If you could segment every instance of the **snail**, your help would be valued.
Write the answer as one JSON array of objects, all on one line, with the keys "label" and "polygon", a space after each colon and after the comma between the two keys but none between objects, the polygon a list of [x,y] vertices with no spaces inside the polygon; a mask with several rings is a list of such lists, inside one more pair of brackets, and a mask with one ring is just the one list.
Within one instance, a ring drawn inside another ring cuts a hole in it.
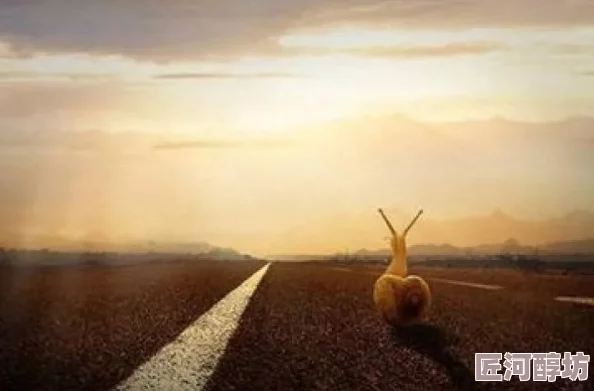
[{"label": "snail", "polygon": [[421,277],[414,275],[408,275],[407,264],[406,236],[411,228],[423,212],[421,209],[402,234],[398,235],[382,209],[378,210],[392,234],[390,244],[392,255],[391,262],[383,274],[375,283],[373,295],[377,310],[388,323],[394,326],[406,326],[426,321],[431,302],[431,292],[428,285]]}]

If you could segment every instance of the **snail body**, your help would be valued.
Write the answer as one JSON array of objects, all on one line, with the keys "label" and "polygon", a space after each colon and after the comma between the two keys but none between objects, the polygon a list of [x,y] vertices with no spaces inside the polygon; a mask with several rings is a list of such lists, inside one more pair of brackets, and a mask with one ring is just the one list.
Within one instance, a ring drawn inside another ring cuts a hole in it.
[{"label": "snail body", "polygon": [[398,235],[380,208],[380,212],[392,233],[390,244],[392,255],[390,264],[384,273],[375,283],[373,295],[376,308],[385,321],[395,326],[405,326],[421,322],[427,319],[428,314],[431,304],[431,292],[429,286],[421,277],[414,275],[408,275],[407,264],[406,235],[408,231],[416,221],[422,212],[421,210],[402,235]]}]

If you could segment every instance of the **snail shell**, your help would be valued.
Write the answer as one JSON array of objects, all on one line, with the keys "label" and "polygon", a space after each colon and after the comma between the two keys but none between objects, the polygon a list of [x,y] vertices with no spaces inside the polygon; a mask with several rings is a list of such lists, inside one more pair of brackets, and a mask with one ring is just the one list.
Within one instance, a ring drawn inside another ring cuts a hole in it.
[{"label": "snail shell", "polygon": [[421,322],[427,319],[427,315],[431,304],[431,293],[428,285],[421,277],[414,275],[403,277],[391,274],[383,274],[376,282],[374,288],[374,300],[378,311],[387,322],[395,326],[405,326]]}]

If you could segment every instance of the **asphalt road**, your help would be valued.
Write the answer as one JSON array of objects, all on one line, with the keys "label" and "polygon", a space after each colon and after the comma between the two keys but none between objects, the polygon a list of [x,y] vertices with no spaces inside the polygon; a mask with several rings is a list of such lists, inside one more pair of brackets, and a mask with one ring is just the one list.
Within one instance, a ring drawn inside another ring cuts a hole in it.
[{"label": "asphalt road", "polygon": [[[209,390],[313,389],[322,390],[429,390],[490,389],[526,390],[531,389],[564,389],[593,390],[593,374],[587,383],[571,383],[564,379],[550,384],[514,381],[499,383],[474,383],[474,352],[522,352],[577,351],[594,352],[594,306],[559,302],[552,299],[560,294],[587,294],[592,291],[592,277],[531,277],[515,272],[495,270],[473,271],[427,269],[415,271],[427,278],[432,289],[434,302],[428,325],[397,331],[383,323],[374,311],[371,293],[373,284],[379,273],[378,269],[333,267],[304,264],[273,264],[242,318],[240,326],[229,343],[227,350],[208,386]],[[501,289],[487,289],[456,284],[451,281],[474,282],[501,286]]]},{"label": "asphalt road", "polygon": [[[171,264],[102,269],[53,270],[15,275],[0,270],[0,390],[105,390],[134,379],[159,377],[162,363],[168,363],[169,389],[246,390],[488,390],[492,389],[525,390],[535,389],[594,390],[594,375],[590,364],[590,379],[584,383],[559,379],[554,383],[519,382],[474,383],[474,352],[594,352],[594,305],[555,300],[560,296],[594,297],[594,277],[529,275],[507,270],[412,269],[427,279],[433,293],[432,316],[426,325],[397,330],[385,324],[375,312],[372,300],[373,283],[381,271],[377,268],[301,263],[276,263],[263,270],[262,264],[208,262],[203,264]],[[195,379],[197,356],[212,367],[204,381]]]},{"label": "asphalt road", "polygon": [[127,377],[140,365],[173,339],[206,311],[263,265],[253,262],[202,262],[198,263],[172,263],[110,268],[54,268],[38,270],[30,269],[0,269],[0,390],[108,390]]}]

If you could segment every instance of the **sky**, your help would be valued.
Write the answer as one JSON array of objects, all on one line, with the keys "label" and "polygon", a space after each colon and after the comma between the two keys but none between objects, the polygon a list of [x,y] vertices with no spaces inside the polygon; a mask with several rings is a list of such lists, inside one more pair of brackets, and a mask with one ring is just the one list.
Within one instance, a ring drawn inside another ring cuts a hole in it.
[{"label": "sky", "polygon": [[[301,227],[322,227],[324,221],[367,213],[382,205],[411,213],[425,206],[435,219],[456,219],[501,209],[526,219],[545,219],[575,210],[594,210],[592,167],[594,91],[594,2],[587,0],[549,1],[449,0],[389,1],[337,0],[173,1],[0,0],[0,208],[0,214],[12,225],[2,228],[11,243],[33,246],[38,235],[54,235],[72,238],[141,238],[176,240],[206,240],[255,252],[330,251],[328,245],[308,246],[311,240],[286,242]],[[333,236],[333,247],[348,247],[359,234],[337,233],[326,227],[318,236]]]}]

